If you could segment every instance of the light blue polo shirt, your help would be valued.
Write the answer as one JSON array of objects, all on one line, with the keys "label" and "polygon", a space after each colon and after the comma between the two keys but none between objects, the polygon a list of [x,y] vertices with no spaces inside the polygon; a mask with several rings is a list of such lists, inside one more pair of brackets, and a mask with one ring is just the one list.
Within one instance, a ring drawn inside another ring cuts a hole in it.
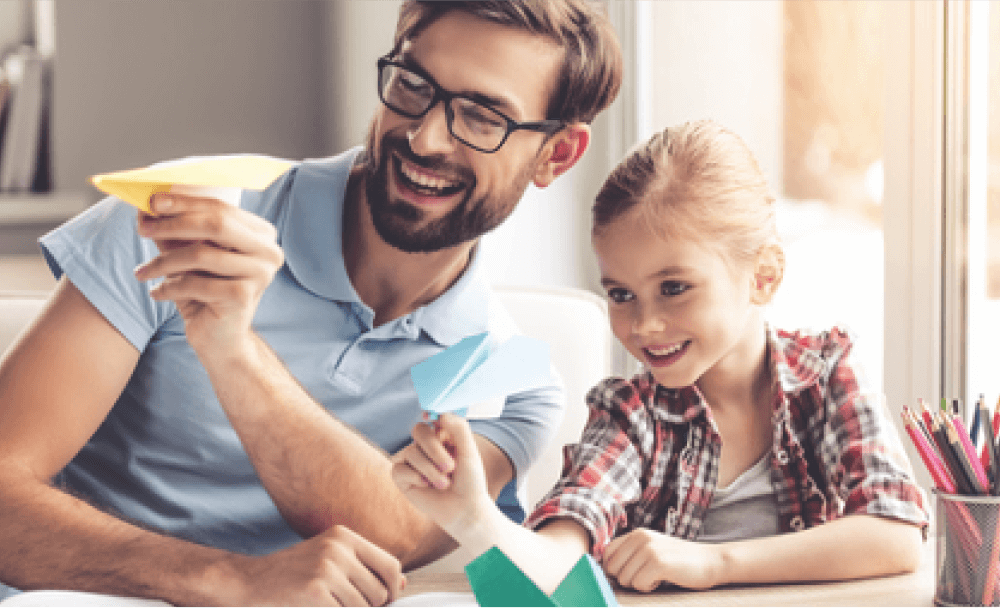
[{"label": "light blue polo shirt", "polygon": [[[148,296],[150,285],[134,279],[133,268],[158,254],[154,243],[137,235],[135,207],[109,197],[41,239],[42,248],[56,277],[64,274],[141,353],[138,365],[108,417],[87,444],[56,479],[65,488],[125,518],[166,533],[235,552],[266,555],[301,539],[288,527],[261,484],[235,432],[218,403],[206,373],[184,336],[183,321],[172,302],[157,302]],[[245,191],[240,205],[276,224],[286,261],[263,296],[254,319],[254,328],[313,397],[333,415],[391,454],[410,442],[410,431],[421,415],[409,373],[411,366],[470,335],[488,331],[497,344],[517,331],[479,271],[477,256],[462,277],[435,301],[401,318],[373,329],[373,311],[360,300],[347,275],[341,250],[344,195],[349,171],[360,151],[360,147],[330,159],[301,162],[263,192]],[[560,381],[553,375],[544,388],[508,396],[500,418],[472,422],[474,431],[492,441],[509,456],[520,478],[553,435],[562,415],[564,402]],[[509,508],[516,497],[508,486],[501,501]],[[91,359],[101,353],[80,353]]]}]

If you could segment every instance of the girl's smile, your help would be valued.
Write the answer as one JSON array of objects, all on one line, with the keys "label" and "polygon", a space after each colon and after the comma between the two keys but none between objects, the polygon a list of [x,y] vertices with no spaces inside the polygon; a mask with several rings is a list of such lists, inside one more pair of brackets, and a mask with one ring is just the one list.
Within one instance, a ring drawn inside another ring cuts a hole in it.
[{"label": "girl's smile", "polygon": [[762,315],[753,298],[753,269],[735,265],[718,249],[694,240],[655,233],[638,206],[597,231],[593,240],[608,300],[612,330],[618,339],[636,359],[646,364],[659,384],[669,388],[678,388],[707,382],[715,384],[742,381],[762,355],[764,330]]},{"label": "girl's smile", "polygon": [[645,362],[651,367],[666,367],[672,365],[685,354],[692,341],[688,340],[679,342],[667,346],[651,345],[642,348],[645,355]]}]

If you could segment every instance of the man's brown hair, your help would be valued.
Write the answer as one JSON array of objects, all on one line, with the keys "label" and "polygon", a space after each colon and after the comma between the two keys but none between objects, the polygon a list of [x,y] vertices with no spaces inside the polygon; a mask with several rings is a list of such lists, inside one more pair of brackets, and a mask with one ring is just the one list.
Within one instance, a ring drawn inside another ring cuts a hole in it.
[{"label": "man's brown hair", "polygon": [[572,123],[589,123],[614,100],[620,87],[622,75],[622,58],[617,36],[603,11],[589,0],[490,0],[450,1],[406,0],[401,9],[394,40],[392,55],[398,54],[406,41],[411,40],[449,11],[461,10],[485,20],[550,38],[564,49],[564,59],[548,106],[546,118]]}]

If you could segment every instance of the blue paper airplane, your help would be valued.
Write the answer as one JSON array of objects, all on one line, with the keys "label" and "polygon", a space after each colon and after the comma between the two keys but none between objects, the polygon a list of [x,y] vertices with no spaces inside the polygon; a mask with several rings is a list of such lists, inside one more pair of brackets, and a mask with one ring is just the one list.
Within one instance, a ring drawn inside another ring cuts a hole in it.
[{"label": "blue paper airplane", "polygon": [[498,415],[500,411],[483,405],[492,399],[544,385],[549,380],[550,364],[548,345],[542,341],[522,336],[514,336],[491,351],[487,333],[481,333],[467,338],[411,368],[411,376],[421,407],[434,418],[440,413],[449,412],[472,417],[488,417]]}]

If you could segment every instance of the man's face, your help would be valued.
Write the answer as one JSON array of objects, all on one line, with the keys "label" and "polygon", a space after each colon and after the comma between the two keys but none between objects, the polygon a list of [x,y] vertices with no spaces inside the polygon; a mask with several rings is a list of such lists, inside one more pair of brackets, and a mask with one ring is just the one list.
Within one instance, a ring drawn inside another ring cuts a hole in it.
[{"label": "man's face", "polygon": [[[475,239],[499,225],[512,213],[540,164],[545,136],[537,132],[515,131],[496,153],[481,153],[456,140],[449,132],[444,105],[438,101],[422,118],[408,119],[381,105],[369,132],[366,194],[374,225],[382,239],[394,247],[409,252],[430,252],[450,247]],[[398,60],[427,72],[445,90],[488,100],[492,107],[519,122],[545,119],[545,110],[562,56],[561,48],[544,38],[494,24],[455,10],[443,16],[402,47]]]}]

